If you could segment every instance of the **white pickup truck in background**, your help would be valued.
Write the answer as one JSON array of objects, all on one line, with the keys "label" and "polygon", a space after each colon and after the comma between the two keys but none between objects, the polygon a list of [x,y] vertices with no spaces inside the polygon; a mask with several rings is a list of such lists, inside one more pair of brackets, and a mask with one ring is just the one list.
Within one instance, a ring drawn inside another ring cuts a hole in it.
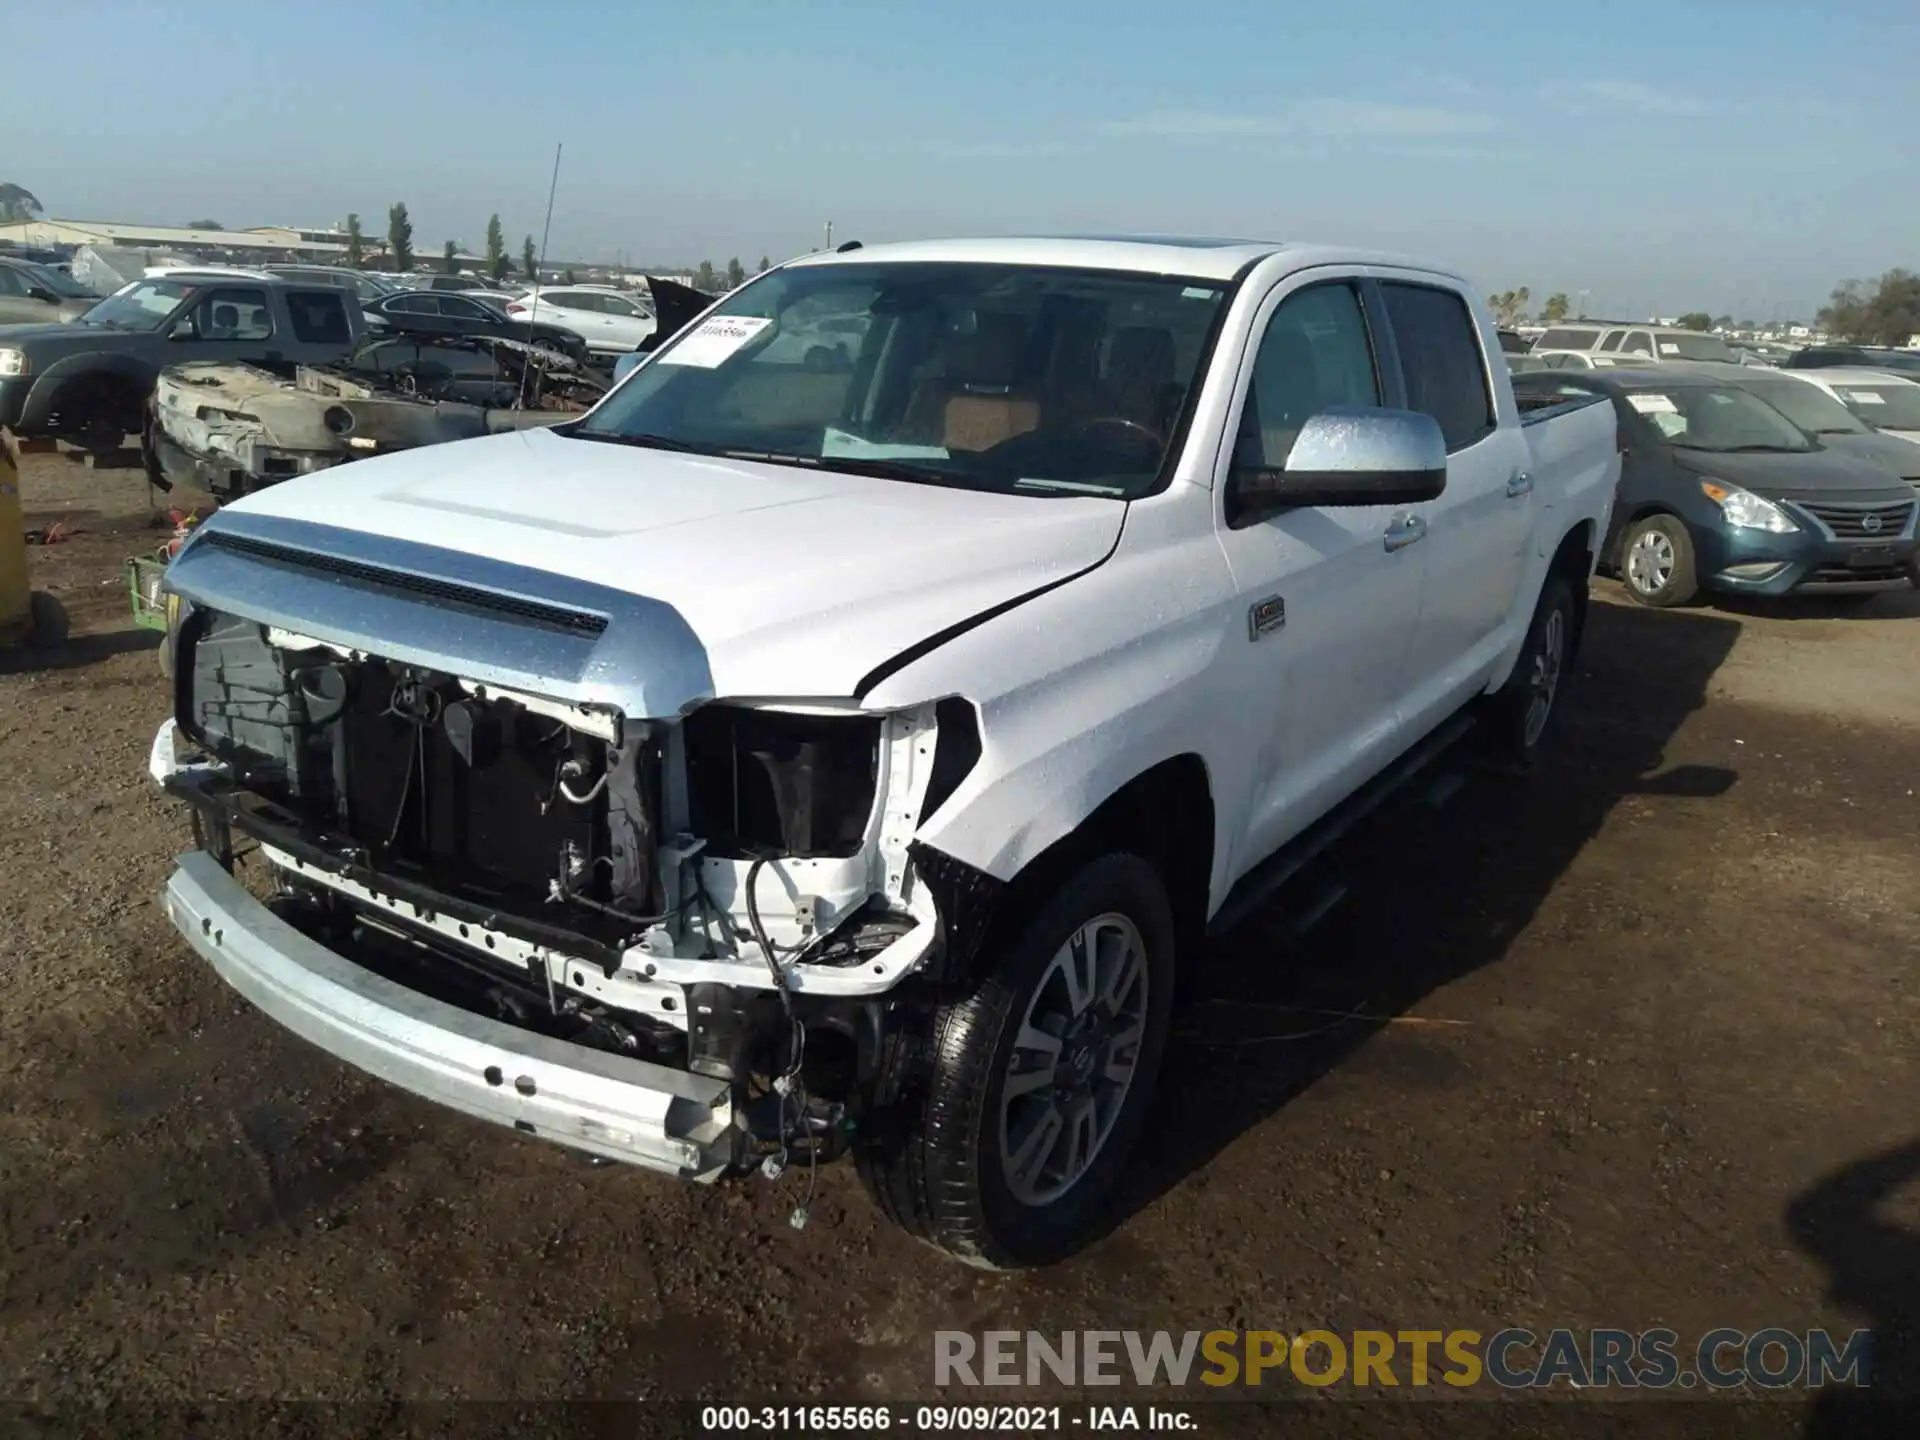
[{"label": "white pickup truck in background", "polygon": [[[1577,642],[1620,467],[1614,416],[1604,404],[1518,410],[1491,320],[1462,277],[1412,260],[1325,247],[1234,242],[1031,239],[905,244],[810,256],[757,277],[659,349],[579,421],[370,460],[253,495],[206,520],[167,572],[181,599],[175,714],[155,739],[152,772],[193,810],[196,838],[164,896],[178,930],[240,993],[307,1039],[403,1087],[516,1130],[691,1179],[853,1155],[882,1209],[912,1232],[976,1265],[1044,1264],[1083,1244],[1148,1115],[1182,960],[1386,785],[1471,727],[1522,762],[1547,734]],[[855,337],[843,352],[776,343],[793,310]],[[256,840],[275,893],[264,903],[233,872],[235,834]]]}]

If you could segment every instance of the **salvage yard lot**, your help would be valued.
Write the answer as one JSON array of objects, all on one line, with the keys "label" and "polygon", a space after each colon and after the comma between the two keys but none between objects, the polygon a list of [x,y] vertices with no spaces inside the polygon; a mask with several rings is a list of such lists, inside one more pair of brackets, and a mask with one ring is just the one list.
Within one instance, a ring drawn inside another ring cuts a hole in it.
[{"label": "salvage yard lot", "polygon": [[30,526],[65,515],[80,533],[32,555],[37,583],[62,595],[81,633],[54,669],[0,653],[0,925],[14,940],[0,996],[0,1362],[12,1398],[409,1397],[928,1398],[934,1329],[1497,1328],[1880,1326],[1882,1384],[1920,1390],[1920,1041],[1920,595],[1883,596],[1858,612],[1810,605],[1644,612],[1604,581],[1556,756],[1532,784],[1478,777],[1439,807],[1405,802],[1370,823],[1341,858],[1352,897],[1304,940],[1262,916],[1212,950],[1195,980],[1144,1150],[1110,1234],[1070,1264],[1022,1277],[959,1268],[880,1223],[845,1166],[823,1171],[808,1227],[787,1226],[805,1175],[700,1190],[582,1160],[433,1107],[352,1072],[258,1017],[177,941],[154,902],[185,823],[145,779],[146,749],[168,702],[147,634],[128,630],[119,561],[159,543],[138,472],[96,473],[43,457],[23,477]]}]

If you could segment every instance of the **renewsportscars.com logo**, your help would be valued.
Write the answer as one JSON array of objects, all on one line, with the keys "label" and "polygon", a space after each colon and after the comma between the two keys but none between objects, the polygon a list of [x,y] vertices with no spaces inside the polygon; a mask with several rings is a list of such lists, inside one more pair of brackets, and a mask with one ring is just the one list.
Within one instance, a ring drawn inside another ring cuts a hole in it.
[{"label": "renewsportscars.com logo", "polygon": [[1475,1330],[1237,1331],[1089,1331],[1046,1334],[1030,1331],[934,1332],[933,1380],[936,1385],[990,1386],[1095,1385],[1247,1387],[1290,1381],[1308,1386],[1549,1388],[1558,1385],[1579,1389],[1812,1388],[1835,1384],[1865,1387],[1871,1384],[1872,1332],[1859,1329],[1839,1338],[1824,1330],[1793,1331],[1776,1327],[1747,1332],[1728,1327],[1707,1332],[1688,1347],[1674,1330],[1553,1329],[1543,1335],[1513,1327],[1486,1336]]}]

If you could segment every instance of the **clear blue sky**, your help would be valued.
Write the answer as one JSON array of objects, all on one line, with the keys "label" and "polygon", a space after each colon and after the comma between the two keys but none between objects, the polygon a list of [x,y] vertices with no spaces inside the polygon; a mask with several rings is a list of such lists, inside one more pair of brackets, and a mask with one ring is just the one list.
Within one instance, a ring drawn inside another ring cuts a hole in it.
[{"label": "clear blue sky", "polygon": [[840,240],[1004,231],[1149,230],[1346,241],[1432,253],[1464,268],[1487,289],[1587,290],[1597,311],[1810,312],[1836,280],[1920,260],[1920,3],[1910,0],[1791,6],[1699,0],[1560,5],[1550,0],[1356,0],[1322,7],[1208,0],[896,0],[886,3],[685,0],[670,7],[563,0],[108,3],[10,3],[0,26],[0,178],[27,185],[55,216],[177,223],[206,214],[227,224],[328,224],[355,210],[380,233],[389,203],[407,201],[423,251],[450,237],[478,247],[488,214],[498,210],[512,240],[540,228],[554,143],[566,144],[550,251],[572,258],[687,262],[785,256],[815,245],[828,218]]}]

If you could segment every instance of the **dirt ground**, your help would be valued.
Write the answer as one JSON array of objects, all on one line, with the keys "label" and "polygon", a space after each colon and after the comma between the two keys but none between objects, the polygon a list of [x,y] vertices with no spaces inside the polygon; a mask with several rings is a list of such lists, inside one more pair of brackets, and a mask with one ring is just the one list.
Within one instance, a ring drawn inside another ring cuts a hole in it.
[{"label": "dirt ground", "polygon": [[[119,562],[158,543],[142,478],[37,458],[23,479],[31,526],[62,518],[76,533],[31,555],[37,581],[67,602],[80,635],[53,666],[0,653],[0,931],[13,938],[0,984],[0,1399],[47,1404],[266,1397],[382,1402],[404,1399],[930,1398],[933,1330],[1671,1327],[1690,1339],[1718,1326],[1878,1328],[1881,1388],[1920,1390],[1920,595],[1885,596],[1859,612],[1804,604],[1645,613],[1604,582],[1556,759],[1530,783],[1477,777],[1444,804],[1403,803],[1369,824],[1342,859],[1351,897],[1304,940],[1263,916],[1210,952],[1164,1077],[1157,1117],[1109,1233],[1074,1261],[1044,1273],[1003,1277],[960,1268],[884,1227],[846,1168],[823,1170],[809,1226],[788,1227],[800,1177],[697,1189],[581,1159],[438,1109],[352,1072],[252,1012],[173,936],[155,900],[185,825],[145,778],[146,748],[168,704],[148,634],[128,629]],[[1398,1406],[1393,1426],[1422,1434],[1449,1405]],[[1804,1394],[1768,1406],[1767,1426],[1795,1430],[1808,1410]]]}]

